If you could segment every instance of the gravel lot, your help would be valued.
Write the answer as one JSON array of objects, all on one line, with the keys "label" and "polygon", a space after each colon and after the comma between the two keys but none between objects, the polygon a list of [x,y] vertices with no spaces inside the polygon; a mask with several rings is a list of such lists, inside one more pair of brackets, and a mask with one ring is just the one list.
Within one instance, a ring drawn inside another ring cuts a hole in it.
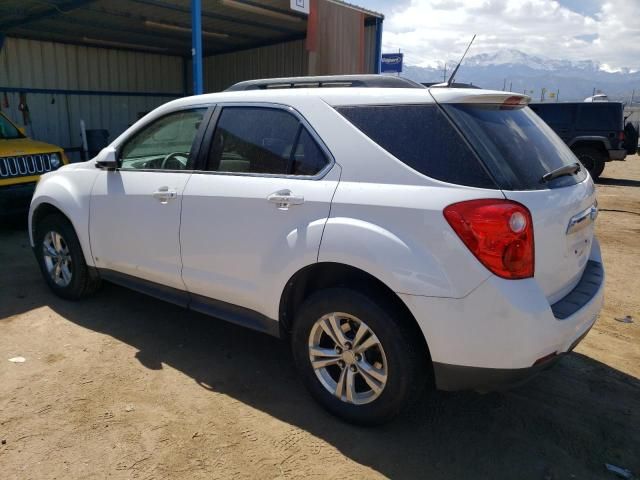
[{"label": "gravel lot", "polygon": [[[211,319],[109,284],[93,298],[75,304],[53,297],[42,281],[21,223],[0,226],[0,395],[0,477],[4,479],[135,478],[382,478],[465,479],[469,478],[542,479],[617,478],[605,469],[605,462],[640,472],[640,157],[607,165],[598,189],[601,211],[597,227],[607,271],[606,305],[597,324],[576,351],[553,368],[523,386],[505,393],[480,394],[439,394],[395,422],[377,429],[356,428],[334,419],[313,402],[297,380],[286,346],[278,340]],[[632,315],[635,323],[620,323],[614,318]],[[25,356],[25,363],[8,362],[9,357]]]}]

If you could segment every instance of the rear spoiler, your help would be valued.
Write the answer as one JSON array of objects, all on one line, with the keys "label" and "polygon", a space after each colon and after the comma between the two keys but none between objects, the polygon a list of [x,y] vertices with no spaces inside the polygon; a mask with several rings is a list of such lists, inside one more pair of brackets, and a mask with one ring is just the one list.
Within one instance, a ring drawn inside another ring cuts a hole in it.
[{"label": "rear spoiler", "polygon": [[479,104],[488,104],[509,105],[513,106],[520,105],[527,105],[531,102],[531,97],[513,92],[507,92],[487,90],[469,89],[451,89],[435,87],[430,87],[429,92],[438,103],[456,103]]}]

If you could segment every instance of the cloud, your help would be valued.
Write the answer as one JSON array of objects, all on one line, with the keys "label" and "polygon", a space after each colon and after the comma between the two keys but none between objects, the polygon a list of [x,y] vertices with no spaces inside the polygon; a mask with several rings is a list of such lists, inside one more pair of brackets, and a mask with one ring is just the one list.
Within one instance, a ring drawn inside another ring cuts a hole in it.
[{"label": "cloud", "polygon": [[630,68],[634,70],[640,69],[640,1],[630,0],[498,0],[405,0],[399,2],[379,0],[359,0],[357,3],[385,14],[383,41],[383,51],[404,51],[406,64],[437,67],[447,60],[458,59],[474,33],[479,34],[469,54],[492,53],[504,49],[516,49],[532,55],[571,60],[592,60],[605,64],[611,69]]},{"label": "cloud", "polygon": [[589,34],[577,35],[573,38],[589,43],[591,43],[595,40],[599,38],[599,35],[596,33],[592,34]]}]

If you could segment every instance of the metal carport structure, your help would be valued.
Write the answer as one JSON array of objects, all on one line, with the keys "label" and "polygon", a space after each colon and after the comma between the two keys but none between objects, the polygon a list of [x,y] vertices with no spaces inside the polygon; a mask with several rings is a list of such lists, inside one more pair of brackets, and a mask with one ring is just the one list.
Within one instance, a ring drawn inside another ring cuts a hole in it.
[{"label": "metal carport structure", "polygon": [[290,0],[4,0],[0,5],[0,96],[0,107],[15,119],[29,120],[20,106],[28,102],[33,133],[39,138],[67,147],[77,144],[77,125],[80,118],[86,119],[90,128],[107,128],[113,136],[121,131],[141,114],[170,99],[192,93],[221,90],[233,83],[250,78],[315,74],[372,73],[379,71],[382,15],[336,0],[311,0],[311,15],[290,9]]}]

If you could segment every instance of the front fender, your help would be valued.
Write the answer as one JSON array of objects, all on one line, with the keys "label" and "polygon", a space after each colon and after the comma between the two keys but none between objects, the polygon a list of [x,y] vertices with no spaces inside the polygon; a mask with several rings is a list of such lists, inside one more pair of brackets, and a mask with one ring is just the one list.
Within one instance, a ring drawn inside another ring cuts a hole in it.
[{"label": "front fender", "polygon": [[89,235],[89,210],[91,190],[98,172],[94,169],[62,169],[56,172],[42,176],[36,188],[31,202],[28,220],[31,247],[35,246],[33,218],[39,207],[46,205],[54,207],[65,215],[72,224],[80,242],[87,265],[94,266],[93,259],[91,253]]}]

